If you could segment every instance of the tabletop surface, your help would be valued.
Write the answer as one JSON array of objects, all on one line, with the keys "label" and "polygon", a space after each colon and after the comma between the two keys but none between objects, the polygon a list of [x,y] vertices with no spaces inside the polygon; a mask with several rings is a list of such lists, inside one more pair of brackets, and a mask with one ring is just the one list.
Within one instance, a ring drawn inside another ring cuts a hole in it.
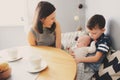
[{"label": "tabletop surface", "polygon": [[[28,65],[26,64],[28,59],[31,55],[34,55],[41,56],[43,61],[45,61],[47,63],[47,67],[43,70],[38,73],[33,74],[29,73],[28,72],[24,73],[26,71],[24,69],[22,72],[21,70],[17,69],[15,71],[12,72],[16,73],[14,72],[18,72],[18,70],[25,74],[23,76],[25,75],[27,76],[29,76],[34,79],[29,79],[30,80],[74,80],[76,72],[76,64],[73,58],[69,54],[62,50],[57,48],[48,47],[44,46],[36,47],[28,46],[24,46],[22,47],[17,47],[18,53],[19,55],[23,57],[22,59],[14,62],[10,62],[9,61],[10,65],[14,65],[14,67],[16,66],[17,68],[20,67],[22,69]],[[6,56],[5,57],[6,51],[7,49],[3,50],[1,50],[0,53],[0,57],[1,57],[5,58]],[[22,77],[20,78],[23,80],[25,80],[25,79],[22,79]],[[16,79],[12,79],[10,80],[14,80]],[[17,65],[18,64],[20,65]],[[27,80],[29,80],[27,79],[26,79]]]}]

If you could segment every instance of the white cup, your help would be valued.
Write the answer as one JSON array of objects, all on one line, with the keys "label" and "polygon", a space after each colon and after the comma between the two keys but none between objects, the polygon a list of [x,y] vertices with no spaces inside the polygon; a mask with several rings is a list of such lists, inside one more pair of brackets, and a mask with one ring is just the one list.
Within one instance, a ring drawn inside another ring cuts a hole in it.
[{"label": "white cup", "polygon": [[29,62],[32,69],[40,69],[41,65],[41,57],[36,56],[32,56],[29,58]]},{"label": "white cup", "polygon": [[14,49],[9,49],[7,50],[8,54],[8,57],[12,59],[16,59],[18,57],[18,53],[16,48],[12,48]]}]

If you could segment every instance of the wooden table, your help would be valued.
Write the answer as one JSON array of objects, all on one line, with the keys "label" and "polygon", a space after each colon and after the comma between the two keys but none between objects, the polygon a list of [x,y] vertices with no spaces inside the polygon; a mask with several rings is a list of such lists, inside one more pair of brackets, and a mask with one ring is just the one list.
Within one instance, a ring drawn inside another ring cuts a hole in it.
[{"label": "wooden table", "polygon": [[[42,59],[47,62],[48,67],[44,70],[39,73],[36,79],[37,80],[74,80],[76,72],[76,64],[73,58],[69,54],[64,51],[60,49],[49,47],[44,46],[36,47],[28,46],[24,46],[22,47],[18,47],[17,50],[18,48],[18,53],[23,56],[24,61],[25,60],[32,54],[33,56],[33,54],[35,55],[42,56]],[[1,51],[0,52],[1,53],[3,53],[5,50]]]}]

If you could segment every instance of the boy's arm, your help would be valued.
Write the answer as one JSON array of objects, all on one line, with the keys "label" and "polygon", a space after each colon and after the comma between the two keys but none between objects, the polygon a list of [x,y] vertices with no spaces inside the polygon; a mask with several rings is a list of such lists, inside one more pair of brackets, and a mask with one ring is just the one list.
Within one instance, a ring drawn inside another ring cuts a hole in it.
[{"label": "boy's arm", "polygon": [[76,62],[78,63],[85,62],[89,63],[90,62],[97,62],[102,56],[103,55],[102,52],[97,51],[95,56],[91,56],[87,57],[77,58],[75,57]]},{"label": "boy's arm", "polygon": [[101,40],[103,41],[100,41],[97,48],[96,53],[94,56],[90,56],[84,57],[80,59],[76,58],[76,62],[89,62],[87,63],[92,62],[96,62],[101,59],[102,56],[108,53],[109,49],[111,45],[111,41],[110,41],[109,37],[105,37]]}]

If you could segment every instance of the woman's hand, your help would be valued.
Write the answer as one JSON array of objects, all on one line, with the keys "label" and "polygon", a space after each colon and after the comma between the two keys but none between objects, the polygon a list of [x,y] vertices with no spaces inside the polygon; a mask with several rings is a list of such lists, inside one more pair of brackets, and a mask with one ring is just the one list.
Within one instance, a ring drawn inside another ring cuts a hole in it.
[{"label": "woman's hand", "polygon": [[55,24],[56,22],[56,27],[55,31],[56,35],[56,46],[57,48],[61,48],[62,47],[61,42],[61,29],[60,25],[56,20]]}]

